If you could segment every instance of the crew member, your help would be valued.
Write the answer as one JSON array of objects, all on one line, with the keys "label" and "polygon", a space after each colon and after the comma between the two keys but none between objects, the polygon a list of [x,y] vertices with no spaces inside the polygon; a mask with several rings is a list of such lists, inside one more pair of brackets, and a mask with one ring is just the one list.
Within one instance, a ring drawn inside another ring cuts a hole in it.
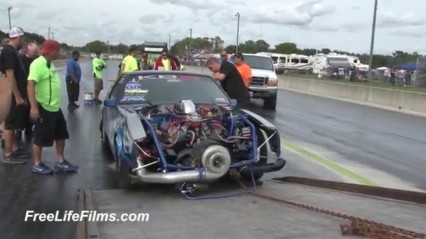
[{"label": "crew member", "polygon": [[137,52],[137,47],[133,46],[132,46],[129,51],[128,55],[124,58],[121,64],[121,73],[136,71],[139,69],[137,61],[135,57]]},{"label": "crew member", "polygon": [[158,58],[154,64],[154,70],[163,70],[165,71],[176,70],[178,69],[175,61],[169,57],[168,51],[165,49],[163,49],[161,57]]},{"label": "crew member", "polygon": [[[30,66],[34,59],[36,59],[39,55],[39,48],[37,44],[35,43],[30,43],[27,45],[27,49],[26,54],[25,54],[21,56],[21,59],[23,63],[26,74],[25,80],[26,79],[28,79],[29,70]],[[33,123],[29,116],[29,106],[28,109],[26,120],[25,136],[30,138],[33,134]],[[18,136],[21,136],[22,133],[18,133]]]},{"label": "crew member", "polygon": [[107,67],[105,62],[102,58],[100,49],[96,51],[96,55],[92,62],[93,73],[94,79],[94,102],[98,104],[102,103],[102,102],[99,98],[100,93],[103,89],[103,70]]},{"label": "crew member", "polygon": [[243,54],[242,53],[238,53],[235,57],[235,64],[238,70],[242,77],[246,87],[248,88],[251,81],[252,76],[252,72],[251,67],[247,64],[245,63]]},{"label": "crew member", "polygon": [[223,50],[220,54],[220,57],[222,61],[228,61],[229,59],[228,60],[228,55],[227,51]]},{"label": "crew member", "polygon": [[209,68],[213,72],[213,78],[221,83],[222,87],[231,99],[236,99],[239,107],[244,107],[248,105],[250,101],[249,93],[245,85],[241,75],[237,69],[235,65],[227,61],[221,61],[214,57],[208,58],[207,64]]},{"label": "crew member", "polygon": [[53,174],[52,170],[41,161],[42,147],[51,147],[55,143],[57,161],[55,165],[55,171],[72,172],[77,172],[77,167],[65,160],[64,155],[65,140],[70,138],[67,128],[67,123],[60,107],[61,103],[61,82],[60,77],[52,61],[59,57],[60,49],[60,45],[57,41],[51,40],[47,40],[42,44],[41,55],[31,65],[28,80],[28,94],[31,107],[30,116],[35,122],[33,149],[33,157],[34,163],[32,168],[32,172],[38,174]]},{"label": "crew member", "polygon": [[6,77],[8,82],[12,83],[12,97],[7,101],[11,100],[9,111],[4,123],[4,133],[5,145],[3,162],[9,164],[23,164],[27,162],[26,157],[30,157],[30,155],[20,150],[18,146],[18,142],[15,136],[15,131],[24,129],[26,125],[26,118],[28,111],[26,103],[27,94],[26,90],[27,84],[25,69],[18,53],[23,44],[24,31],[18,27],[14,27],[9,32],[9,40],[8,44],[4,46],[0,56],[1,62],[1,71]]},{"label": "crew member", "polygon": [[72,53],[72,57],[68,60],[67,64],[66,75],[66,83],[69,105],[70,109],[79,107],[80,106],[74,102],[78,101],[80,89],[81,73],[81,68],[78,62],[80,55],[81,54],[77,51],[73,51]]}]

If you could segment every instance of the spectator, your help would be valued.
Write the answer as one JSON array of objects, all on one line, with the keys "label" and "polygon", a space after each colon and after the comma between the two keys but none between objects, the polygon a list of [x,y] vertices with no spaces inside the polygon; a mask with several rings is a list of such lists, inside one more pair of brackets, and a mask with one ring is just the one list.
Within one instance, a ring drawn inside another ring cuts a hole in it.
[{"label": "spectator", "polygon": [[167,50],[165,49],[163,49],[161,57],[158,58],[154,64],[153,70],[163,70],[167,71],[172,70],[176,70],[178,69],[175,61],[169,57],[169,54]]},{"label": "spectator", "polygon": [[151,70],[153,67],[153,65],[148,58],[148,54],[147,52],[143,52],[142,55],[142,57],[140,69],[143,70]]},{"label": "spectator", "polygon": [[68,60],[67,64],[66,75],[66,83],[68,98],[68,102],[69,102],[68,106],[70,109],[79,107],[79,105],[74,102],[78,101],[80,89],[81,73],[81,68],[78,62],[80,55],[81,54],[77,51],[73,51],[72,53],[72,57]]},{"label": "spectator", "polygon": [[135,57],[135,56],[137,53],[137,47],[133,46],[132,46],[129,51],[128,55],[124,58],[121,64],[121,73],[136,71],[139,69],[137,61]]},{"label": "spectator", "polygon": [[220,81],[222,87],[231,99],[236,99],[239,107],[244,107],[249,104],[250,100],[249,94],[241,75],[238,71],[235,65],[227,61],[221,61],[216,58],[210,57],[207,62],[209,69],[214,72],[213,77],[215,80]]},{"label": "spectator", "polygon": [[32,168],[32,172],[38,174],[53,174],[52,170],[41,161],[42,147],[51,147],[55,141],[57,161],[55,165],[55,171],[72,172],[76,172],[77,167],[69,163],[64,157],[65,140],[69,138],[69,134],[67,128],[67,123],[60,107],[61,103],[61,81],[58,73],[51,61],[59,58],[60,47],[59,42],[52,40],[46,40],[43,44],[41,51],[42,55],[35,60],[31,65],[28,80],[28,94],[31,107],[30,114],[31,118],[35,121],[33,151],[33,157],[34,163]]},{"label": "spectator", "polygon": [[3,162],[9,164],[23,164],[27,162],[25,158],[31,156],[19,148],[17,139],[15,136],[15,131],[24,129],[26,125],[26,118],[28,111],[25,99],[27,98],[26,90],[27,82],[25,69],[18,52],[23,44],[24,31],[18,27],[14,27],[9,32],[9,40],[8,44],[4,46],[0,56],[2,69],[1,72],[7,77],[7,83],[11,83],[12,88],[12,92],[11,101],[9,111],[4,123],[4,137],[5,141],[4,156]]},{"label": "spectator", "polygon": [[[39,55],[39,48],[37,44],[33,43],[29,43],[27,46],[26,53],[20,57],[23,63],[26,75],[25,79],[28,79],[28,77],[30,66],[34,59],[36,59]],[[33,134],[33,123],[29,116],[29,108],[28,106],[28,111],[26,119],[26,124],[25,133],[26,137],[31,137]],[[20,131],[18,131],[18,132],[18,137],[22,136]],[[28,99],[25,100],[28,102]]]},{"label": "spectator", "polygon": [[97,52],[96,50],[96,55],[92,62],[94,81],[94,102],[99,104],[103,102],[98,98],[100,93],[103,89],[103,71],[106,67],[106,62],[102,59],[100,50],[98,50]]},{"label": "spectator", "polygon": [[235,57],[235,64],[238,70],[242,77],[246,87],[248,88],[251,81],[252,75],[252,71],[249,65],[244,62],[244,57],[242,53],[238,53]]}]

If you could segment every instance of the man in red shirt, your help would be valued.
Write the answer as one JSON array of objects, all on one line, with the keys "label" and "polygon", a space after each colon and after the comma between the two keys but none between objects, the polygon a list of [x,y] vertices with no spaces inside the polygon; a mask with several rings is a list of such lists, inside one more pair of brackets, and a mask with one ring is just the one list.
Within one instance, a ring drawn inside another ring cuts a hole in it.
[{"label": "man in red shirt", "polygon": [[176,62],[170,57],[169,56],[168,52],[165,48],[162,52],[162,56],[155,61],[153,69],[156,70],[162,70],[167,71],[174,70],[178,70],[178,68]]}]

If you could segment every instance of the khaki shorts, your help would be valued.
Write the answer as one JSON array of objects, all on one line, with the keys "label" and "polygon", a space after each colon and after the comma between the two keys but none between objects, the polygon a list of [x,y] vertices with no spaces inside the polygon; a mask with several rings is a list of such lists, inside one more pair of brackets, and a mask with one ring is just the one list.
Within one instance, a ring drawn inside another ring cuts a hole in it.
[{"label": "khaki shorts", "polygon": [[103,90],[103,80],[98,78],[94,78],[94,89],[95,91],[99,91]]}]

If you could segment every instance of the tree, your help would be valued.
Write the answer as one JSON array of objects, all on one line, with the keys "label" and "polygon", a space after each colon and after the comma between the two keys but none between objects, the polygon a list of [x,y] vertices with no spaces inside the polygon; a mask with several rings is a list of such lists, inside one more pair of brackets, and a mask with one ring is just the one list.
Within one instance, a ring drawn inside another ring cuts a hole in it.
[{"label": "tree", "polygon": [[257,43],[252,40],[248,40],[241,44],[239,48],[239,52],[246,53],[257,53]]},{"label": "tree", "polygon": [[171,53],[174,55],[180,55],[184,54],[189,50],[188,47],[192,49],[203,50],[211,52],[213,49],[213,43],[206,37],[202,38],[186,38],[182,40],[176,42],[171,48]]},{"label": "tree", "polygon": [[235,53],[236,51],[236,45],[229,45],[227,46],[226,46],[224,50],[228,53]]},{"label": "tree", "polygon": [[217,37],[213,38],[214,44],[214,52],[218,53],[219,52],[223,49],[223,46],[224,42],[219,36],[215,36]]},{"label": "tree", "polygon": [[90,42],[85,45],[85,50],[91,52],[95,52],[97,50],[101,50],[102,52],[106,52],[108,49],[108,47],[106,43],[102,41],[96,40],[91,42]]},{"label": "tree", "polygon": [[275,48],[277,53],[288,54],[297,53],[298,49],[296,44],[294,43],[286,42],[276,45]]},{"label": "tree", "polygon": [[322,52],[320,53],[327,54],[331,53],[331,50],[328,48],[324,48],[320,51]]},{"label": "tree", "polygon": [[129,47],[127,45],[120,43],[117,45],[110,46],[111,53],[112,52],[122,54],[126,54],[128,51]]},{"label": "tree", "polygon": [[261,39],[259,40],[257,40],[256,43],[257,52],[264,52],[268,51],[270,46],[265,40]]}]

